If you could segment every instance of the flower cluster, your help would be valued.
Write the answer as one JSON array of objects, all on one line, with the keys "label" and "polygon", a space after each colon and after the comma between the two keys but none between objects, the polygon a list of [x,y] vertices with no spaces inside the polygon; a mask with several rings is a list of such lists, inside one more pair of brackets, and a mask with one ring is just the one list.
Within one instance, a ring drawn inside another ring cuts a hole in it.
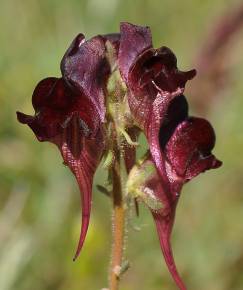
[{"label": "flower cluster", "polygon": [[[49,141],[57,145],[63,157],[65,164],[70,167],[79,184],[82,200],[82,224],[80,238],[75,258],[77,257],[83,245],[88,228],[90,215],[93,176],[102,158],[110,150],[111,138],[116,138],[116,134],[112,134],[109,125],[113,123],[118,133],[124,136],[122,148],[128,173],[127,194],[137,199],[146,200],[155,221],[163,253],[170,272],[180,289],[186,289],[176,269],[170,244],[170,237],[175,216],[176,207],[183,184],[204,171],[218,167],[222,164],[211,153],[215,143],[215,133],[209,122],[204,119],[189,116],[187,100],[183,94],[186,82],[195,76],[195,70],[184,72],[178,70],[176,57],[170,49],[164,46],[158,49],[153,48],[150,29],[122,22],[120,33],[94,37],[87,41],[81,33],[76,37],[62,59],[61,64],[62,78],[49,77],[41,81],[35,89],[32,98],[32,103],[35,110],[35,116],[30,116],[17,112],[19,122],[26,124],[33,130],[39,141]],[[141,162],[135,163],[135,143],[131,141],[136,139],[139,133],[143,131],[148,141],[149,151]],[[116,108],[121,106],[124,110],[113,111],[114,103]],[[123,119],[120,125],[115,121]],[[118,112],[124,116],[114,116]]]}]

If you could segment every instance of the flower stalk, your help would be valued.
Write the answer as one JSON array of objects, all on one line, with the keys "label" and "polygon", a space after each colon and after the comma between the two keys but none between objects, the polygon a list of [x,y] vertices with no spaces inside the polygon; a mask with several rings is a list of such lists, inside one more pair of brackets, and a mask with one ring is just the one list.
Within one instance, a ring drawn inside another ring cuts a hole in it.
[{"label": "flower stalk", "polygon": [[[117,131],[117,137],[112,140],[116,140],[113,144],[114,159],[111,171],[113,188],[112,193],[113,212],[112,215],[112,239],[111,262],[111,266],[109,276],[109,290],[118,290],[120,278],[123,259],[123,255],[125,234],[126,210],[124,199],[125,170],[124,164],[123,151],[121,144],[121,138],[119,133]],[[112,132],[116,132],[115,130]]]}]

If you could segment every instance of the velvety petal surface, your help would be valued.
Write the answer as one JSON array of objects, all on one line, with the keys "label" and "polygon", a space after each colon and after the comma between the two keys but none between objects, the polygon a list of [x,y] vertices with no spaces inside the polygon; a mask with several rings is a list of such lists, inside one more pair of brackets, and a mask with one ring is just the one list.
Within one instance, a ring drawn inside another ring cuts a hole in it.
[{"label": "velvety petal surface", "polygon": [[69,84],[71,88],[77,89],[90,100],[96,109],[100,117],[101,121],[104,121],[105,115],[105,97],[104,93],[105,89],[105,85],[110,71],[109,65],[105,55],[106,50],[105,43],[106,39],[101,36],[94,37],[89,40],[85,41],[84,40],[83,36],[79,34],[74,40],[70,47],[65,54],[61,62],[61,69],[63,77],[68,84]]},{"label": "velvety petal surface", "polygon": [[166,155],[170,163],[179,176],[188,180],[205,171],[206,170],[219,167],[221,164],[221,162],[217,160],[211,152],[214,147],[215,143],[215,134],[213,129],[211,125],[207,120],[201,118],[191,117],[184,121],[179,124],[170,139],[166,146]]},{"label": "velvety petal surface", "polygon": [[148,120],[148,124],[145,130],[148,141],[151,154],[154,161],[161,177],[164,181],[165,184],[169,183],[168,178],[166,171],[165,165],[166,157],[163,149],[178,124],[185,119],[188,115],[188,105],[186,100],[183,95],[175,96],[169,94],[164,96],[158,95],[152,105],[152,111]]},{"label": "velvety petal surface", "polygon": [[71,89],[65,81],[61,77],[60,79],[52,77],[53,78],[47,78],[41,81],[36,87],[33,93],[32,100],[33,106],[35,110],[35,117],[30,116],[17,112],[18,119],[21,123],[28,124],[30,128],[34,131],[39,141],[47,141],[52,138],[61,133],[71,119],[73,115],[79,116],[81,130],[85,136],[89,136],[91,134],[96,134],[98,128],[100,124],[100,120],[96,110],[89,99],[77,90]]},{"label": "velvety petal surface", "polygon": [[139,26],[124,22],[122,22],[120,26],[120,32],[121,36],[120,43],[119,54],[118,58],[120,71],[123,78],[126,83],[128,83],[129,73],[133,65],[138,57],[146,50],[152,47],[152,40],[150,28],[148,27]]},{"label": "velvety petal surface", "polygon": [[119,67],[123,78],[128,88],[128,99],[130,108],[133,115],[139,126],[144,129],[149,121],[149,118],[152,112],[152,107],[153,103],[157,97],[171,95],[172,97],[183,94],[186,82],[194,77],[197,72],[194,70],[183,72],[177,69],[177,60],[175,54],[168,48],[164,46],[158,49],[154,49],[152,46],[151,33],[149,28],[134,25],[127,23],[121,23],[121,35],[119,55]]}]

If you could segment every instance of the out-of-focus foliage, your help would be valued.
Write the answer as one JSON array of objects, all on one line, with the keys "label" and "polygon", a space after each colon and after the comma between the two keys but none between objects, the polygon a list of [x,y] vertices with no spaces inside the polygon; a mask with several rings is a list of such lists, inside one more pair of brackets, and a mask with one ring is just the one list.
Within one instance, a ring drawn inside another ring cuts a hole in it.
[{"label": "out-of-focus foliage", "polygon": [[[100,289],[107,286],[106,278],[109,264],[111,215],[110,202],[106,196],[98,192],[94,186],[93,214],[87,239],[79,259],[73,264],[72,259],[78,238],[80,223],[80,205],[78,189],[72,175],[64,166],[57,150],[50,143],[38,143],[30,129],[17,123],[15,115],[16,110],[32,113],[30,98],[35,84],[44,77],[60,75],[59,68],[60,59],[73,38],[78,32],[82,32],[88,37],[93,35],[119,31],[119,21],[126,21],[152,27],[155,47],[163,44],[173,49],[178,57],[178,66],[183,69],[190,69],[197,54],[216,18],[239,2],[230,0],[186,0],[182,1],[170,0],[73,0],[67,1],[49,0],[2,0],[0,8],[0,220],[0,290],[54,290]],[[243,154],[243,119],[242,115],[243,101],[243,58],[242,53],[243,41],[238,37],[229,59],[224,60],[232,62],[231,84],[212,105],[208,117],[213,124],[217,134],[217,141],[215,153],[225,163],[221,169],[209,172],[197,178],[185,187],[177,213],[177,218],[172,241],[178,267],[189,289],[206,290],[240,290],[243,286]],[[123,277],[121,286],[122,290],[175,289],[162,258],[153,222],[147,209],[142,206],[139,220],[133,217],[127,222],[128,233],[126,254],[131,263],[131,268]],[[96,183],[105,184],[105,173],[99,170],[96,175]],[[139,226],[141,230],[135,231],[133,226]],[[201,111],[195,107],[194,112]]]}]

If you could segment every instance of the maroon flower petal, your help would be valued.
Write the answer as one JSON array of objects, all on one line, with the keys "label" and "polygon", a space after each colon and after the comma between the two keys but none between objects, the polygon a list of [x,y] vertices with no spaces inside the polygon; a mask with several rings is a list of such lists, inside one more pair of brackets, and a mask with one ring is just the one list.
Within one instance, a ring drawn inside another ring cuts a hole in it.
[{"label": "maroon flower petal", "polygon": [[129,92],[128,99],[131,110],[140,127],[144,128],[146,125],[146,121],[151,113],[153,103],[157,97],[166,96],[171,96],[171,98],[182,94],[184,91],[186,81],[195,76],[195,71],[183,72],[179,71],[176,66],[176,59],[174,54],[169,49],[164,47],[159,50],[150,50],[141,55],[134,66],[131,70],[129,76],[129,87],[128,85]]},{"label": "maroon flower petal", "polygon": [[166,146],[166,155],[170,163],[178,175],[188,180],[206,170],[219,167],[222,164],[211,153],[215,143],[215,134],[213,129],[210,123],[204,119],[191,117],[178,125],[172,136],[168,142]]},{"label": "maroon flower petal", "polygon": [[[53,117],[50,110],[45,112],[44,117],[44,122],[42,121],[43,113],[40,118],[37,114],[37,117],[24,114],[25,113],[17,112],[17,118],[19,122],[23,124],[27,124],[32,130],[36,136],[39,141],[47,141],[54,136],[58,135],[59,134],[60,128],[59,122],[52,122],[53,118]],[[48,121],[49,120],[51,121],[49,126],[47,127],[46,125]]]},{"label": "maroon flower petal", "polygon": [[126,22],[122,22],[120,26],[121,37],[120,41],[119,58],[119,67],[121,72],[122,78],[123,76],[125,82],[128,83],[128,79],[130,70],[135,61],[140,55],[142,53],[146,50],[152,47],[152,40],[150,28],[148,27],[137,26]]},{"label": "maroon flower petal", "polygon": [[[78,52],[79,48],[86,40],[85,41],[85,36],[81,33],[79,33],[74,39],[69,47],[65,53],[63,57],[62,61],[67,58],[71,56],[76,54]],[[62,63],[61,61],[61,65],[62,67]]]},{"label": "maroon flower petal", "polygon": [[195,76],[196,72],[195,70],[184,72],[178,70],[176,57],[170,49],[164,46],[158,49],[152,48],[151,31],[147,28],[133,25],[126,23],[121,23],[121,36],[119,54],[119,67],[123,78],[128,88],[128,100],[131,111],[140,128],[144,129],[146,126],[152,113],[152,109],[153,103],[158,96],[166,96],[170,95],[174,97],[183,93],[187,80],[191,79]]},{"label": "maroon flower petal", "polygon": [[205,172],[206,170],[215,169],[221,166],[222,164],[222,162],[217,159],[216,158],[213,154],[208,155],[210,156],[202,157],[202,155],[198,152],[196,152],[192,157],[189,165],[186,171],[185,178],[184,176],[185,181],[189,181],[191,179],[195,177],[199,174]]},{"label": "maroon flower petal", "polygon": [[138,93],[140,90],[140,93],[146,94],[150,93],[151,99],[152,100],[155,98],[158,92],[162,94],[169,93],[176,93],[181,94],[184,90],[185,85],[187,81],[191,79],[195,76],[196,72],[195,70],[184,72],[178,70],[177,65],[177,60],[175,54],[168,48],[164,46],[158,49],[151,48],[147,50],[139,56],[134,64],[130,69],[129,78],[129,84],[133,91]]},{"label": "maroon flower petal", "polygon": [[38,111],[43,107],[45,107],[48,103],[49,100],[48,99],[50,95],[52,92],[52,90],[55,86],[58,80],[59,79],[54,77],[50,77],[45,79],[44,79],[38,83],[33,93],[32,99],[32,103],[33,107],[36,111]]},{"label": "maroon flower petal", "polygon": [[[166,182],[165,169],[165,164],[163,154],[159,142],[159,135],[160,129],[166,122],[166,115],[171,102],[176,97],[181,95],[184,90],[186,81],[194,77],[196,72],[193,70],[186,72],[179,71],[177,67],[177,60],[173,52],[168,47],[162,47],[158,49],[153,49],[152,44],[150,31],[149,29],[125,23],[121,25],[121,39],[119,55],[119,64],[120,70],[128,88],[128,100],[131,111],[139,127],[144,129],[149,143],[151,154],[162,177]],[[173,125],[167,125],[173,128]]]},{"label": "maroon flower petal", "polygon": [[145,132],[148,139],[149,146],[152,158],[164,183],[168,183],[169,185],[169,181],[168,178],[166,174],[165,162],[166,158],[165,158],[163,150],[161,150],[159,136],[160,132],[160,128],[165,121],[166,119],[168,109],[173,98],[171,95],[167,95],[169,96],[158,96],[153,103],[151,112],[148,124]]},{"label": "maroon flower petal", "polygon": [[17,113],[20,122],[29,125],[36,135],[39,141],[46,141],[60,134],[67,125],[72,116],[76,114],[80,116],[80,125],[85,136],[89,136],[91,134],[96,134],[98,128],[100,124],[99,116],[90,100],[76,90],[71,90],[70,88],[63,79],[53,78],[48,78],[41,81],[34,90],[32,98],[32,102],[35,109],[35,117],[27,116],[21,113]]},{"label": "maroon flower petal", "polygon": [[61,70],[64,78],[69,84],[71,88],[77,89],[90,100],[95,107],[100,117],[100,121],[104,121],[105,115],[105,98],[104,93],[106,81],[108,77],[110,70],[108,63],[105,57],[105,53],[106,49],[105,44],[105,40],[103,37],[99,36],[94,37],[88,41],[84,41],[83,37],[79,35],[74,40],[70,47],[64,56],[61,62]]},{"label": "maroon flower petal", "polygon": [[147,136],[151,154],[159,173],[165,184],[169,184],[167,173],[165,166],[166,157],[163,149],[168,141],[176,126],[188,116],[188,105],[186,100],[183,95],[175,96],[169,94],[165,96],[158,96],[153,103],[152,107],[152,111],[150,116],[149,123],[146,129],[146,134]]}]

